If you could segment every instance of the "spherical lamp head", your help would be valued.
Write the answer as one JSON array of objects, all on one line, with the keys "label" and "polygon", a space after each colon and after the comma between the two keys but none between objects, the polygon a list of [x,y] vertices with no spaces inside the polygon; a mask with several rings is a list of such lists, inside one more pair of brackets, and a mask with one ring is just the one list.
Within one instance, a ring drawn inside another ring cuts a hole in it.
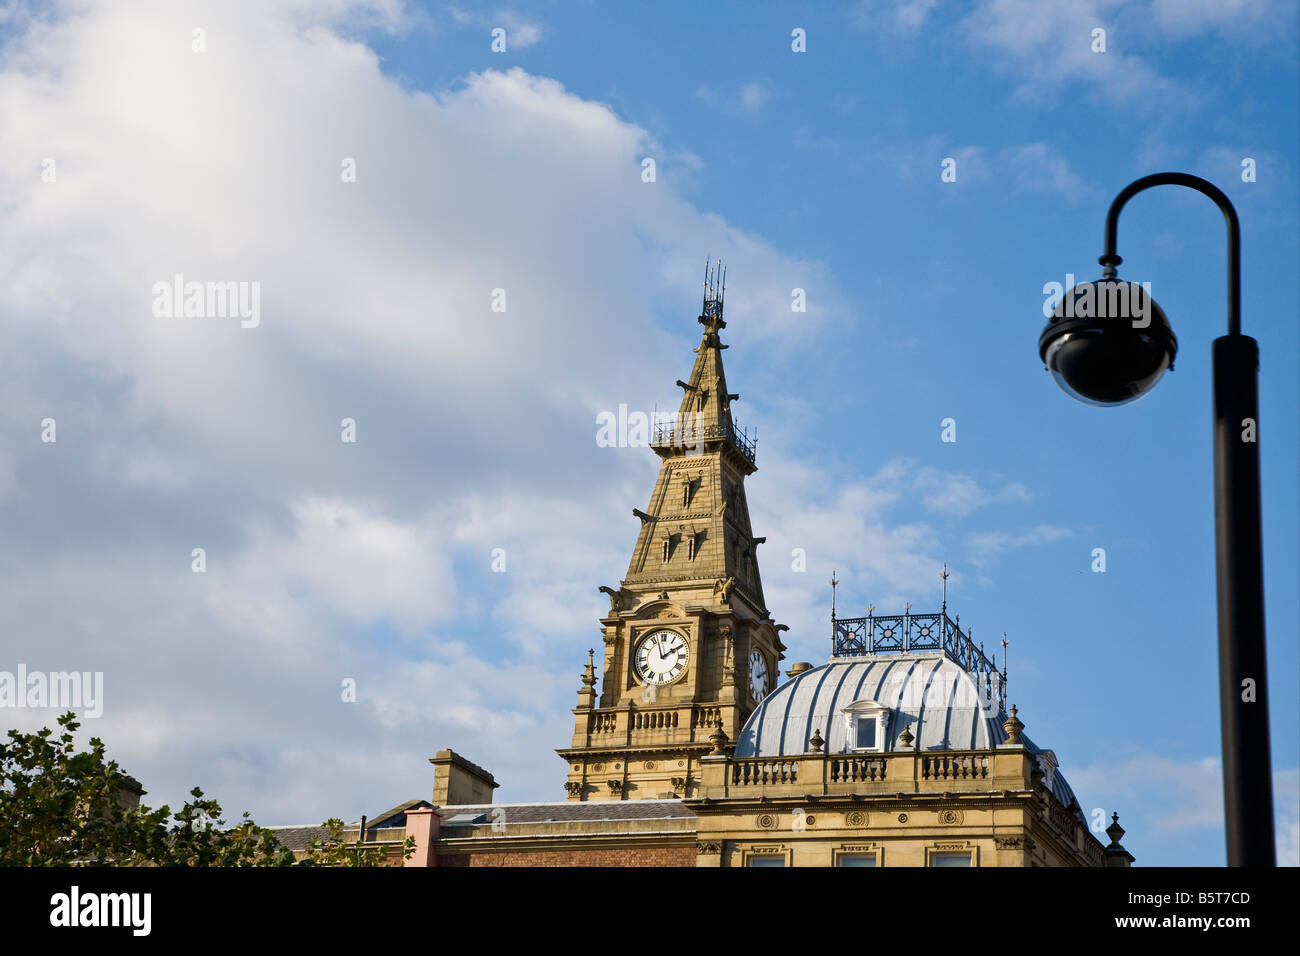
[{"label": "spherical lamp head", "polygon": [[1068,394],[1085,403],[1104,406],[1122,405],[1134,401],[1151,390],[1173,363],[1178,343],[1163,311],[1142,285],[1113,279],[1081,283],[1066,292],[1038,339],[1040,357],[1058,384]]}]

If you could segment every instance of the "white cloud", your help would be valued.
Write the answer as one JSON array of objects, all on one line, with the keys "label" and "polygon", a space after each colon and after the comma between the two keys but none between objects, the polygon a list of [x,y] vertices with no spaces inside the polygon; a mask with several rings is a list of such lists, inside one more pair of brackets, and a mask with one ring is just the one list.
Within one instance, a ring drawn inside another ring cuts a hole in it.
[{"label": "white cloud", "polygon": [[294,594],[295,599],[338,611],[362,622],[391,620],[412,631],[446,618],[454,607],[456,590],[450,558],[438,541],[444,522],[429,514],[406,523],[389,519],[373,508],[334,498],[309,498],[290,503],[293,526],[288,536],[266,526],[252,529],[236,563],[225,601],[260,593],[267,581]]},{"label": "white cloud", "polygon": [[938,4],[938,0],[861,0],[851,9],[850,18],[854,25],[862,29],[884,29],[904,34],[915,34],[924,27]]},{"label": "white cloud", "polygon": [[706,87],[697,88],[696,95],[701,101],[733,113],[753,114],[760,113],[770,96],[770,91],[763,82],[756,80],[740,84],[734,92],[725,92]]},{"label": "white cloud", "polygon": [[[428,793],[427,749],[450,744],[505,774],[506,796],[556,798],[564,769],[551,750],[568,737],[568,710],[603,601],[595,587],[618,582],[654,470],[648,450],[596,447],[596,411],[648,405],[689,362],[703,254],[724,255],[729,267],[728,313],[744,327],[746,347],[810,348],[821,323],[848,313],[828,272],[685,202],[675,181],[677,156],[609,108],[521,70],[475,73],[451,90],[415,93],[383,75],[375,53],[349,35],[363,23],[397,30],[408,22],[399,3],[216,2],[185,7],[162,2],[70,6],[26,36],[14,25],[0,79],[0,108],[11,134],[0,140],[0,256],[0,347],[11,357],[0,403],[3,613],[13,662],[105,671],[105,713],[92,728],[159,802],[177,803],[194,783],[265,822],[305,822]],[[152,284],[180,272],[190,279],[260,281],[263,323],[256,330],[218,319],[156,319],[150,312]],[[789,289],[812,289],[810,312],[791,320]],[[658,183],[640,181],[644,155],[661,157]],[[58,418],[58,444],[40,443],[38,422]],[[206,54],[189,47],[194,22],[208,29]],[[191,548],[206,548],[208,572],[190,572]],[[358,704],[341,702],[342,678],[358,681]],[[493,547],[506,549],[508,573],[490,573]],[[357,420],[357,443],[339,441],[344,417]],[[57,181],[41,182],[42,156],[56,158]],[[507,290],[507,312],[490,311],[493,289]],[[53,713],[23,712],[14,722],[51,723]],[[356,160],[356,183],[340,177],[345,159]],[[610,361],[628,353],[656,357],[636,364]]]},{"label": "white cloud", "polygon": [[[1032,0],[984,0],[963,21],[960,28],[970,43],[988,52],[999,69],[1017,74],[1022,80],[1015,93],[1021,99],[1041,101],[1052,98],[1065,84],[1082,83],[1104,90],[1107,95],[1127,101],[1160,98],[1174,91],[1174,85],[1160,76],[1144,58],[1127,52],[1115,20],[1116,0],[1087,0],[1066,4],[1039,3]],[[1106,30],[1106,52],[1093,52],[1093,30]]]},{"label": "white cloud", "polygon": [[1024,485],[1017,482],[1007,482],[995,490],[987,490],[972,476],[958,473],[946,472],[930,467],[924,467],[917,470],[914,480],[915,487],[922,493],[922,502],[927,509],[942,514],[963,516],[990,504],[1009,501],[1027,501],[1031,498]]},{"label": "white cloud", "polygon": [[761,110],[770,95],[764,85],[758,82],[751,82],[742,85],[739,92],[740,108],[746,112],[755,113]]},{"label": "white cloud", "polygon": [[1277,845],[1277,861],[1279,866],[1300,867],[1300,769],[1292,769],[1274,773],[1274,793]]},{"label": "white cloud", "polygon": [[1026,191],[1078,195],[1084,187],[1082,181],[1067,159],[1047,144],[1040,142],[1009,148],[1000,155],[1000,166],[1004,167],[1012,178],[1016,186]]},{"label": "white cloud", "polygon": [[544,34],[544,29],[541,24],[526,18],[513,11],[503,11],[495,17],[507,31],[508,41],[511,45],[517,48],[525,48],[540,42]]},{"label": "white cloud", "polygon": [[987,566],[1003,553],[1010,550],[1047,544],[1070,537],[1073,533],[1070,529],[1043,524],[1018,534],[1002,531],[974,533],[968,536],[966,540],[967,551],[973,564],[977,567],[982,568]]},{"label": "white cloud", "polygon": [[[941,587],[940,572],[946,561],[950,566],[949,595],[960,594],[970,572],[983,566],[985,555],[978,550],[965,569],[956,559],[955,535],[928,522],[906,519],[924,506],[944,518],[965,516],[997,503],[1028,501],[1030,492],[1017,482],[982,483],[971,476],[920,466],[906,458],[893,459],[868,477],[853,475],[833,461],[803,462],[780,453],[781,435],[769,442],[766,463],[749,490],[749,504],[757,532],[768,537],[760,552],[765,596],[781,622],[789,625],[790,660],[816,660],[825,655],[829,634],[830,576],[834,570],[842,583],[838,593],[842,616],[862,615],[870,602],[882,613],[901,613],[904,602],[911,602],[919,611],[939,608]],[[1069,532],[1044,526],[1029,533],[1047,540]],[[805,571],[794,570],[795,548],[802,549]],[[1001,549],[1016,545],[999,541]]]},{"label": "white cloud", "polygon": [[[490,14],[454,6],[447,8],[447,13],[456,24],[468,27],[473,27],[487,31],[498,28],[506,30],[507,52],[512,49],[522,49],[538,44],[545,36],[547,31],[544,25],[512,9],[503,9]],[[489,42],[485,39],[485,45]]]},{"label": "white cloud", "polygon": [[[1120,823],[1129,831],[1123,843],[1141,859],[1141,843],[1176,840],[1183,844],[1194,831],[1223,828],[1223,786],[1220,760],[1213,757],[1179,760],[1155,753],[1134,753],[1117,762],[1098,763],[1067,772],[1068,779],[1085,804],[1085,815],[1095,803],[1104,809],[1108,823],[1111,812],[1120,811]],[[1276,771],[1273,780],[1279,866],[1300,866],[1300,769]],[[1221,844],[1206,848],[1207,865],[1222,853]],[[1138,807],[1158,808],[1136,814]]]},{"label": "white cloud", "polygon": [[[861,0],[849,13],[849,22],[860,29],[896,35],[949,38],[948,23],[954,24],[957,43],[985,54],[994,68],[1016,78],[1015,99],[1048,103],[1069,86],[1079,85],[1109,99],[1155,110],[1191,101],[1182,82],[1163,76],[1150,52],[1152,40],[1179,41],[1212,33],[1258,48],[1277,47],[1281,55],[1293,58],[1294,5],[1283,0],[1072,0],[1068,3],[1037,0],[978,0],[940,24],[935,0]],[[1106,52],[1093,52],[1094,30],[1105,30]]]},{"label": "white cloud", "polygon": [[1068,159],[1047,143],[1037,142],[1008,145],[995,150],[979,144],[951,145],[935,135],[909,144],[897,153],[895,167],[905,179],[938,179],[941,161],[951,158],[955,162],[956,184],[994,185],[1002,193],[1048,194],[1074,200],[1086,195],[1087,186]]},{"label": "white cloud", "polygon": [[1171,36],[1182,37],[1213,31],[1240,38],[1244,36],[1262,39],[1270,32],[1294,27],[1295,6],[1286,0],[1150,0],[1150,14],[1160,29]]}]

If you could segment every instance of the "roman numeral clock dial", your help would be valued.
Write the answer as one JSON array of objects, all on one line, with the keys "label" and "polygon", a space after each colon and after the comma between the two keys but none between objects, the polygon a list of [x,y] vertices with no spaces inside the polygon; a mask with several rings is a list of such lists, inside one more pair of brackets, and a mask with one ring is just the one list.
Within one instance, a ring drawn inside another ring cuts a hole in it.
[{"label": "roman numeral clock dial", "polygon": [[751,653],[749,661],[750,669],[750,687],[753,697],[756,701],[762,699],[768,691],[769,677],[766,659],[760,651],[756,650]]},{"label": "roman numeral clock dial", "polygon": [[634,660],[635,675],[646,684],[665,685],[674,682],[684,674],[689,662],[689,646],[686,638],[675,630],[659,630],[648,635],[640,641],[636,648]]}]

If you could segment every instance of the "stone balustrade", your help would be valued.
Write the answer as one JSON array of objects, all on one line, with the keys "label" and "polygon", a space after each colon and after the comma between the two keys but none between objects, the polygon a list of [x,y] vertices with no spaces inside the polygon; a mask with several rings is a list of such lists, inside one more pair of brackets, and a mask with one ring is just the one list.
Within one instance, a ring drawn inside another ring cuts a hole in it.
[{"label": "stone balustrade", "polygon": [[922,793],[1031,789],[1031,758],[1021,747],[974,751],[906,751],[883,753],[810,754],[776,758],[736,758],[728,756],[711,756],[703,759],[700,797],[831,795],[907,792]]},{"label": "stone balustrade", "polygon": [[695,743],[707,741],[719,721],[722,711],[717,707],[684,704],[671,706],[639,706],[631,705],[590,711],[588,715],[587,744],[595,746],[611,746],[628,745],[635,742],[656,743]]}]

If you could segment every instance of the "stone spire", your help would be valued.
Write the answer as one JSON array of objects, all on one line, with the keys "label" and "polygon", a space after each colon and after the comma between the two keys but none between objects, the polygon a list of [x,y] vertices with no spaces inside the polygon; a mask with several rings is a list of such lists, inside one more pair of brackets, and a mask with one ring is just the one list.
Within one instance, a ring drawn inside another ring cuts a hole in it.
[{"label": "stone spire", "polygon": [[720,279],[718,265],[710,272],[706,262],[705,294],[699,322],[705,329],[701,343],[695,350],[696,358],[689,380],[675,383],[685,391],[673,430],[681,429],[683,442],[690,444],[692,438],[721,437],[734,428],[730,405],[740,395],[728,393],[721,353],[727,346],[721,343],[719,333],[726,325],[723,315],[726,279]]},{"label": "stone spire", "polygon": [[707,587],[715,603],[730,604],[734,594],[740,596],[759,618],[767,618],[757,561],[757,546],[766,540],[752,536],[743,480],[755,471],[755,444],[736,423],[731,407],[741,396],[728,391],[723,365],[720,332],[727,326],[723,316],[725,286],[721,269],[706,266],[705,291],[700,324],[705,327],[688,380],[676,381],[684,393],[675,419],[655,424],[652,446],[662,460],[659,477],[646,510],[633,510],[643,525],[622,587],[642,592],[652,585],[667,586],[664,590]]}]

